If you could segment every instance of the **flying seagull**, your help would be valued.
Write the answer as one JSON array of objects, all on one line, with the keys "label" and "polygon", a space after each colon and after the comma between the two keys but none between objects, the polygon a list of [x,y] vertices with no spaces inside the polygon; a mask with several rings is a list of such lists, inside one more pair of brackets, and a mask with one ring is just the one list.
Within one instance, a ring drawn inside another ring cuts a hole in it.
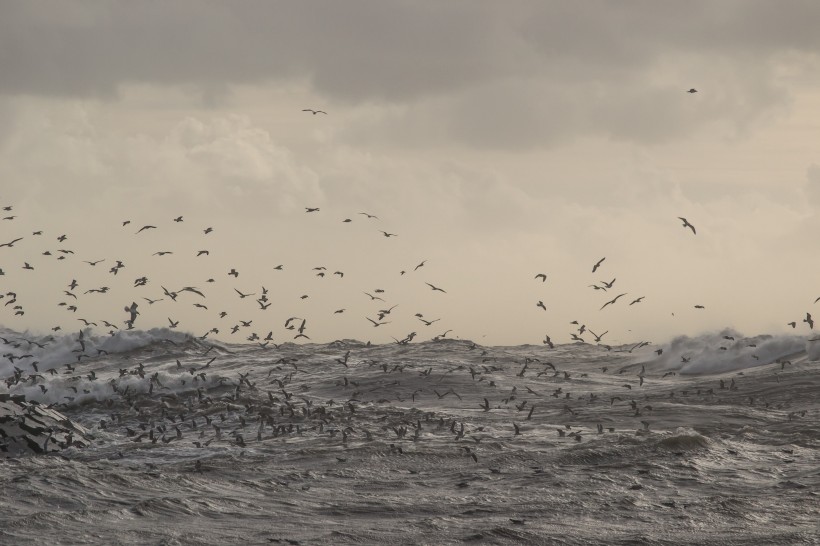
[{"label": "flying seagull", "polygon": [[685,92],[692,94],[699,92],[696,90],[698,89],[693,88],[691,88]]},{"label": "flying seagull", "polygon": [[545,282],[547,277],[546,274],[542,273],[540,273],[535,276],[535,279],[539,279],[539,278],[543,281],[541,282]]},{"label": "flying seagull", "polygon": [[595,273],[602,263],[606,258],[604,257],[605,258],[601,258],[594,266],[592,270],[592,273]]},{"label": "flying seagull", "polygon": [[327,115],[327,112],[321,110],[317,110],[311,109],[307,108],[309,109],[302,109],[303,112],[310,112],[314,115],[319,114],[319,113]]},{"label": "flying seagull", "polygon": [[687,219],[682,217],[678,217],[679,219],[683,221],[683,226],[684,228],[689,227],[693,232],[693,234],[697,234],[694,226],[690,223],[689,223]]},{"label": "flying seagull", "polygon": [[613,299],[605,303],[600,309],[601,310],[607,306],[613,304],[621,297],[627,294],[625,293],[621,293],[623,294],[620,294]]}]

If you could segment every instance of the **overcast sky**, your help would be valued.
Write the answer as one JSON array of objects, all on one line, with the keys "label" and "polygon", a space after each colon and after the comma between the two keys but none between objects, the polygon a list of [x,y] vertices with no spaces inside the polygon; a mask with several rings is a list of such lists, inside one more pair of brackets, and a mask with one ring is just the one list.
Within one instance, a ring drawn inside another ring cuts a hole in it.
[{"label": "overcast sky", "polygon": [[[273,330],[276,343],[293,339],[283,322],[294,315],[308,320],[306,334],[316,342],[348,337],[387,343],[415,331],[422,340],[441,334],[495,344],[568,342],[578,320],[610,343],[653,340],[731,327],[746,333],[809,333],[805,312],[820,314],[820,256],[817,245],[820,232],[820,4],[814,1],[628,2],[337,1],[259,2],[0,1],[0,206],[11,206],[0,223],[0,244],[22,237],[14,246],[0,248],[0,292],[15,292],[24,316],[2,308],[0,323],[16,329],[78,329],[80,318],[123,326],[125,304],[140,303],[137,327],[167,326],[170,317],[185,331],[238,341]],[[161,289],[195,286],[208,298],[185,292],[173,303]],[[396,304],[379,328],[366,320]],[[257,301],[265,286],[270,307],[263,311]],[[697,235],[681,225],[680,215],[696,226]],[[617,280],[607,292],[589,286]],[[231,336],[240,319],[254,323]],[[109,271],[118,259],[126,265],[115,275]],[[627,294],[601,311],[601,306],[622,292]],[[84,293],[106,285],[107,294]]]}]

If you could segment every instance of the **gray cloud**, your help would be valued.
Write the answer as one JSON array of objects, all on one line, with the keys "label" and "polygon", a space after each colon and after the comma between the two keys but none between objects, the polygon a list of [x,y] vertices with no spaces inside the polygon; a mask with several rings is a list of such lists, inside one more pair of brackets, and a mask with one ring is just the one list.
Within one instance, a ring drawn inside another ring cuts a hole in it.
[{"label": "gray cloud", "polygon": [[[820,46],[814,23],[820,14],[820,5],[814,2],[790,2],[787,7],[769,2],[600,2],[566,3],[518,2],[513,10],[493,2],[390,2],[365,0],[346,2],[321,1],[287,2],[248,1],[155,3],[116,1],[93,5],[83,2],[3,2],[0,26],[0,69],[4,75],[0,86],[5,93],[98,95],[114,93],[119,85],[130,83],[198,84],[251,83],[280,78],[310,77],[319,91],[333,98],[357,101],[373,98],[404,100],[426,94],[452,91],[470,84],[502,78],[538,76],[560,81],[609,81],[633,78],[672,52],[724,56],[753,54],[762,64],[770,55],[792,50],[816,52]],[[697,77],[691,73],[681,80],[690,81]]]}]

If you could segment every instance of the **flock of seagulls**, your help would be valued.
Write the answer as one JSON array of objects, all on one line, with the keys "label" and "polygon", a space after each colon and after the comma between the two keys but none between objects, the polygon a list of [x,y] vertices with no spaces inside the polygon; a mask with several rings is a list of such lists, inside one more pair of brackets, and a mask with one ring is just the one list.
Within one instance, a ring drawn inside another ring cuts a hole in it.
[{"label": "flock of seagulls", "polygon": [[[106,327],[112,336],[121,327],[132,330],[142,314],[141,305],[152,307],[160,302],[173,304],[184,301],[179,297],[186,293],[198,296],[199,300],[191,303],[193,307],[210,312],[205,291],[191,285],[172,290],[159,283],[162,293],[142,296],[142,304],[132,301],[124,306],[126,316],[120,321],[112,318],[93,320],[83,317],[75,319],[85,326]],[[76,278],[71,278],[62,292],[63,298],[57,305],[74,314],[81,310],[80,300],[93,294],[109,294],[110,286],[88,287],[84,290],[78,290],[81,286]],[[258,311],[265,311],[273,305],[265,285],[258,291],[232,286],[231,290],[242,301],[254,301]],[[14,311],[12,316],[23,317],[26,312],[14,289],[7,289],[0,297],[3,301],[3,309]],[[80,261],[93,269],[107,262],[112,264],[108,272],[116,279],[126,264],[120,259],[94,257]],[[61,247],[54,252],[45,248],[40,254],[61,260],[73,259],[74,251],[63,246],[70,237],[64,233],[54,238]],[[380,310],[375,318],[366,315],[365,320],[374,327],[390,324],[392,320],[385,320],[390,310]],[[16,249],[29,243],[29,238],[21,235],[0,244],[0,249]],[[272,341],[271,335],[251,331],[245,339],[265,346]],[[596,291],[606,292],[615,286],[618,277],[588,285]],[[132,232],[134,237],[142,237],[149,232],[161,231],[160,226],[153,224],[145,224]],[[615,306],[628,292],[622,292],[600,304],[599,311]],[[211,252],[201,243],[197,243],[192,254],[197,258],[208,258]],[[384,290],[362,291],[373,302],[384,302]],[[311,340],[306,332],[308,319],[299,319],[303,321],[293,339]],[[250,325],[252,321],[240,320],[227,330],[233,335]],[[166,315],[168,327],[175,329],[185,324],[181,319]],[[577,332],[570,333],[571,341],[586,342],[582,336],[586,328],[582,324]],[[414,317],[425,326],[430,326],[442,319],[431,320],[417,312]],[[149,285],[148,276],[139,276],[133,282],[133,289]],[[331,274],[323,265],[313,268],[316,277],[323,278]],[[697,229],[687,218],[680,216],[684,228],[697,235]],[[596,273],[603,268],[607,257],[602,257],[593,264],[591,272]],[[218,335],[224,327],[216,324],[201,336]],[[424,284],[433,292],[448,293],[445,289],[425,280]],[[160,257],[174,255],[174,250],[164,249],[153,252],[151,256]],[[543,284],[549,279],[547,273],[537,272],[533,278]],[[422,260],[409,271],[414,274],[426,266],[428,260]],[[24,270],[34,271],[33,257],[21,265]],[[632,306],[644,302],[645,296],[632,297],[628,305]],[[305,214],[321,214],[320,207],[305,207]],[[357,212],[366,219],[378,221],[379,217],[368,212]],[[380,229],[376,230],[386,238],[396,238],[398,234]],[[815,323],[808,312],[802,321],[812,329]],[[44,230],[33,230],[30,238],[42,240]],[[536,301],[536,307],[545,312],[549,309],[542,298]],[[240,274],[237,268],[230,268],[226,275],[238,279]],[[9,215],[4,220],[15,225],[19,222],[18,215]],[[184,216],[179,215],[171,219],[177,225],[184,223]],[[342,280],[345,276],[343,271],[336,270],[331,275]],[[213,226],[202,229],[203,237],[215,231]],[[291,318],[284,323],[284,330],[293,330]],[[220,320],[229,315],[228,311],[220,311],[217,316]],[[334,315],[342,315],[346,308],[332,310]],[[281,272],[285,265],[279,264],[272,269]],[[694,308],[700,310],[706,309],[703,304],[695,304]],[[123,229],[132,223],[129,219],[122,222]],[[798,322],[792,321],[787,324],[795,329]],[[595,343],[601,343],[601,336],[595,335]],[[12,211],[14,206],[6,205],[4,210]],[[63,328],[60,324],[51,329],[58,331]],[[351,218],[344,218],[343,223],[352,223]],[[212,276],[204,282],[216,283]],[[400,270],[399,274],[404,277],[408,270]],[[309,294],[301,294],[300,299],[307,299]],[[432,339],[442,339],[447,334],[442,334]],[[0,275],[5,275],[4,269],[0,268]]]}]

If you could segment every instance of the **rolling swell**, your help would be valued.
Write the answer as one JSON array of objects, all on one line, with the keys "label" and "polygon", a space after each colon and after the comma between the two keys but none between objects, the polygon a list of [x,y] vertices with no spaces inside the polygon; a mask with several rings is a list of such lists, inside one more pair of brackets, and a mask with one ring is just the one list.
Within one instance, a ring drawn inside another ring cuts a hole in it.
[{"label": "rolling swell", "polygon": [[89,347],[104,349],[97,356],[72,363],[63,349],[76,344],[75,336],[56,338],[36,357],[59,370],[7,385],[7,395],[30,394],[91,433],[88,446],[69,445],[50,455],[0,460],[0,542],[17,544],[62,543],[81,544],[324,543],[462,543],[667,544],[816,543],[817,487],[819,371],[806,352],[787,365],[776,362],[795,350],[791,340],[751,344],[769,346],[771,363],[754,361],[741,370],[668,375],[670,363],[648,351],[634,354],[585,345],[542,347],[480,347],[464,340],[372,347],[352,342],[264,349],[253,346],[219,346],[168,330],[128,332],[122,339],[88,337]]}]

